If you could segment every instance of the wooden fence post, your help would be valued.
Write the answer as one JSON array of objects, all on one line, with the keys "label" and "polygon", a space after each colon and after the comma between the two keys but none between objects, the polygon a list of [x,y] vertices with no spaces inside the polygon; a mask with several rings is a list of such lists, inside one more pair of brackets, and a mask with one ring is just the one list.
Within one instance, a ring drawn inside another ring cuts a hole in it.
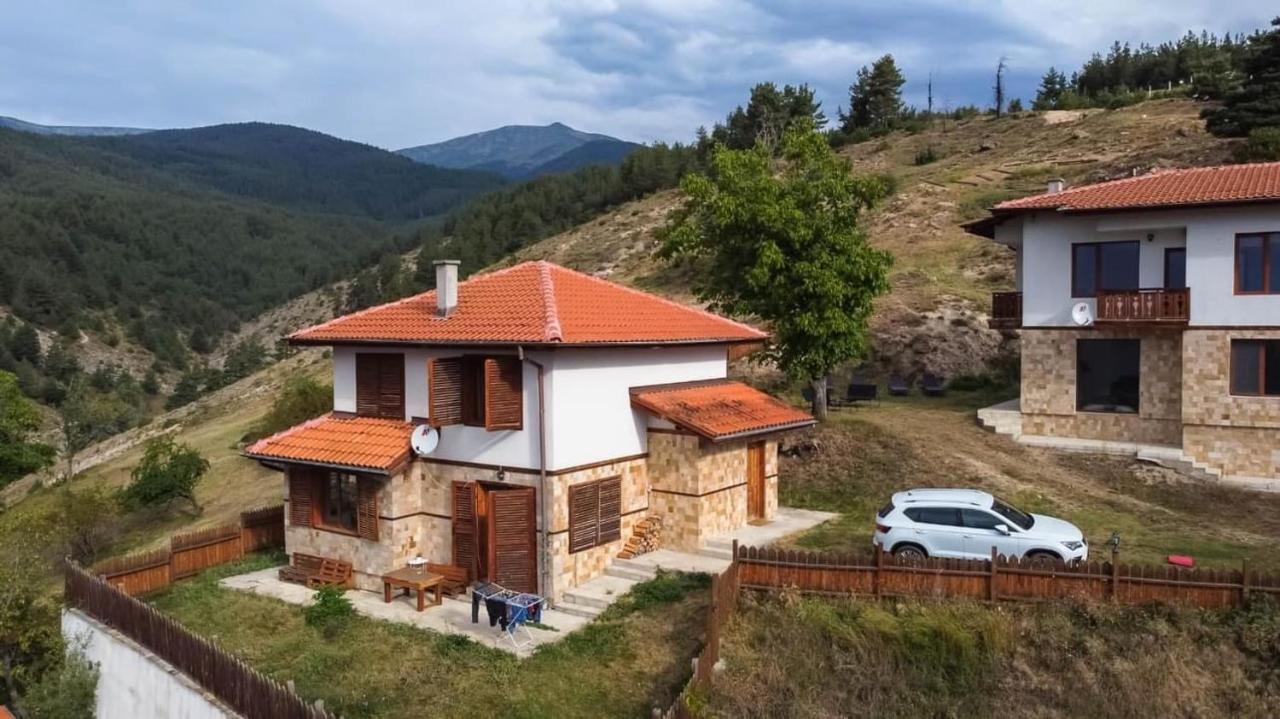
[{"label": "wooden fence post", "polygon": [[1111,580],[1109,586],[1109,599],[1113,602],[1118,601],[1118,583],[1119,579],[1118,556],[1118,547],[1113,546],[1111,554]]},{"label": "wooden fence post", "polygon": [[993,602],[997,600],[997,590],[996,586],[997,578],[997,549],[993,546],[991,551],[990,566],[988,580],[988,600]]},{"label": "wooden fence post", "polygon": [[879,542],[874,545],[874,556],[872,578],[872,592],[874,597],[879,598],[881,595],[881,575],[883,563],[883,548]]},{"label": "wooden fence post", "polygon": [[1243,607],[1247,606],[1249,599],[1249,567],[1248,558],[1242,560],[1241,580],[1240,595],[1240,606]]}]

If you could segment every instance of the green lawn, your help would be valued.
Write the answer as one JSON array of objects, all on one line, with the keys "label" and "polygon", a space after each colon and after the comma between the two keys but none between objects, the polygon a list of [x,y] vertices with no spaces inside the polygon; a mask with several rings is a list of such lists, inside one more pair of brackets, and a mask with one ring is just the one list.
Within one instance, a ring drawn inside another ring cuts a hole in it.
[{"label": "green lawn", "polygon": [[331,640],[303,622],[302,608],[275,600],[218,587],[217,579],[271,565],[277,559],[257,557],[210,571],[148,598],[155,606],[279,680],[293,680],[300,694],[312,701],[319,699],[346,718],[436,716],[477,717],[648,717],[653,706],[667,707],[690,674],[689,660],[697,650],[705,609],[708,581],[704,575],[665,575],[636,587],[591,624],[539,649],[527,660],[464,638],[356,616]]},{"label": "green lawn", "polygon": [[1280,496],[1188,481],[1168,470],[1147,466],[1128,458],[1062,453],[1026,447],[977,427],[973,411],[994,398],[955,393],[942,401],[916,397],[886,400],[879,405],[835,412],[831,421],[812,432],[819,449],[805,458],[784,458],[780,471],[780,502],[785,505],[842,512],[842,517],[790,540],[797,547],[819,549],[862,549],[870,545],[874,514],[895,491],[916,487],[973,487],[991,491],[1030,511],[1061,517],[1080,525],[1097,553],[1115,530],[1121,534],[1123,560],[1162,563],[1169,554],[1189,554],[1205,565],[1236,568],[1246,557],[1254,568],[1280,572]]}]

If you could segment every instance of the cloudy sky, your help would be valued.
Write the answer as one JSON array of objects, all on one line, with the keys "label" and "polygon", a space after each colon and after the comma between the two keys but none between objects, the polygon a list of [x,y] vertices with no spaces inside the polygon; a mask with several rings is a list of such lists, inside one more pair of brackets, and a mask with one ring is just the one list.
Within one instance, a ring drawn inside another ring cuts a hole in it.
[{"label": "cloudy sky", "polygon": [[102,0],[10,2],[0,9],[0,114],[42,123],[177,127],[255,120],[294,124],[389,148],[426,143],[506,124],[543,124],[556,121],[637,141],[690,139],[696,126],[710,124],[743,100],[754,82],[808,83],[816,88],[830,118],[847,99],[847,86],[858,68],[887,52],[905,68],[907,101],[923,105],[925,80],[932,71],[939,106],[987,102],[996,60],[1008,57],[1010,96],[1029,98],[1047,66],[1072,69],[1116,38],[1134,43],[1172,40],[1189,29],[1240,32],[1263,27],[1276,12],[1275,0],[1103,0],[845,0],[577,0],[509,2],[498,0],[219,0]]}]

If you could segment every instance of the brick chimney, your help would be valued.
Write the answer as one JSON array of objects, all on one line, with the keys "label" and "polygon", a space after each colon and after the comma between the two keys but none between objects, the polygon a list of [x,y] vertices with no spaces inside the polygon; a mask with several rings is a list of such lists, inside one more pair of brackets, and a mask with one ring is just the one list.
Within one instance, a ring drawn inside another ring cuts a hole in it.
[{"label": "brick chimney", "polygon": [[433,262],[436,274],[437,315],[441,317],[447,317],[456,309],[458,302],[458,267],[460,263],[458,260],[437,260]]},{"label": "brick chimney", "polygon": [[1066,188],[1066,184],[1064,180],[1060,178],[1056,178],[1048,181],[1047,186],[1047,194],[1054,194],[1062,192]]}]

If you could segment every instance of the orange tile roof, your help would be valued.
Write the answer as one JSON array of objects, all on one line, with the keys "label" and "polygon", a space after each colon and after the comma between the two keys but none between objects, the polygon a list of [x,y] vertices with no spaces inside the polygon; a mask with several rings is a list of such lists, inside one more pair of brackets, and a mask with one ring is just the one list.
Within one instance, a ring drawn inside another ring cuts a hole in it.
[{"label": "orange tile roof", "polygon": [[1141,176],[1094,184],[1002,202],[992,208],[993,213],[1046,209],[1068,212],[1078,212],[1280,201],[1280,162],[1249,164],[1160,171]]},{"label": "orange tile roof", "polygon": [[657,415],[680,427],[690,430],[713,441],[720,441],[751,435],[795,429],[816,423],[811,415],[743,383],[725,379],[639,387],[631,388],[632,403]]},{"label": "orange tile roof", "polygon": [[476,276],[459,284],[457,308],[447,317],[437,316],[434,291],[353,313],[291,335],[289,340],[310,345],[349,342],[397,342],[435,344],[548,344],[565,345],[625,343],[662,344],[668,343],[761,341],[768,334],[720,316],[543,261],[535,261]]},{"label": "orange tile roof", "polygon": [[414,428],[412,424],[392,419],[327,414],[308,421],[256,442],[245,450],[245,454],[253,459],[313,464],[388,472],[407,461],[410,455],[410,436]]},{"label": "orange tile roof", "polygon": [[0,705],[0,719],[15,719],[13,714],[10,712],[6,706]]}]

